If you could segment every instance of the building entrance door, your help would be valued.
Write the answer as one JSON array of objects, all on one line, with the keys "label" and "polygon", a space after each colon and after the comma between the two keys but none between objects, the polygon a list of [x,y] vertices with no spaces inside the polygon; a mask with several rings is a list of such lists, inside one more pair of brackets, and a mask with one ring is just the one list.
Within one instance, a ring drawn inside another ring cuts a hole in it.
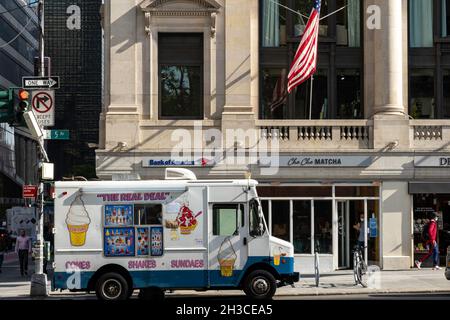
[{"label": "building entrance door", "polygon": [[349,201],[337,201],[338,226],[338,269],[346,269],[350,268],[350,222]]}]

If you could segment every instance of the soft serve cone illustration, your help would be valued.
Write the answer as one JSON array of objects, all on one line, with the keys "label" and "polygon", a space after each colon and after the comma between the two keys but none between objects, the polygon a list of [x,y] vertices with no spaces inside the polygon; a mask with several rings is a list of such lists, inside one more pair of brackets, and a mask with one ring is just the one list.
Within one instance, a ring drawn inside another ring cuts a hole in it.
[{"label": "soft serve cone illustration", "polygon": [[237,260],[237,255],[235,251],[232,243],[229,237],[227,237],[222,243],[219,249],[218,258],[221,274],[222,277],[232,277],[236,260]]},{"label": "soft serve cone illustration", "polygon": [[76,197],[72,203],[66,217],[66,223],[69,231],[70,237],[70,241],[72,246],[80,247],[85,245],[86,238],[86,234],[88,230],[91,220],[83,202],[81,191]]}]

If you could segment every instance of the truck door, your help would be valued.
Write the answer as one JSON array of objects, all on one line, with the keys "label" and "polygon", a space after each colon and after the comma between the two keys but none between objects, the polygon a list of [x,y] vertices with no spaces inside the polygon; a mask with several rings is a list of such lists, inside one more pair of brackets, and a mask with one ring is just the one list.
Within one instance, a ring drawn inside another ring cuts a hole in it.
[{"label": "truck door", "polygon": [[248,247],[247,243],[248,239],[248,205],[244,203],[209,203],[210,216],[209,243],[209,283],[210,287],[225,286],[235,286],[238,284],[239,276],[247,262],[248,256]]}]

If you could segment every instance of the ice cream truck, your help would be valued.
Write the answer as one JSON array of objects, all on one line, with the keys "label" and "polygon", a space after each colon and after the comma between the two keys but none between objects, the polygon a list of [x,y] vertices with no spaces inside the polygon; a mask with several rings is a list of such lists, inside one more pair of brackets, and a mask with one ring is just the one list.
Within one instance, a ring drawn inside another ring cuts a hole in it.
[{"label": "ice cream truck", "polygon": [[294,272],[293,246],[289,243],[271,236],[268,231],[256,189],[257,182],[251,179],[237,180],[197,180],[194,174],[186,169],[167,169],[165,181],[149,181],[56,182],[55,187],[55,255],[52,289],[95,292],[98,298],[104,300],[127,300],[136,289],[140,290],[140,296],[146,298],[162,298],[166,290],[243,290],[248,296],[258,299],[272,298],[278,287],[295,284],[299,279],[299,273]]}]

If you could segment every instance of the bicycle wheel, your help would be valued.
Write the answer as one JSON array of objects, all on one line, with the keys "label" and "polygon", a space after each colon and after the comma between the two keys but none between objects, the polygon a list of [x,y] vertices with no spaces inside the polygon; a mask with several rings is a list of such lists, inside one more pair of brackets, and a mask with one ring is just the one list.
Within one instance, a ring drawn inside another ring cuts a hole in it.
[{"label": "bicycle wheel", "polygon": [[357,275],[359,284],[365,288],[368,286],[368,278],[367,267],[364,261],[362,260],[360,260],[360,261],[357,268]]},{"label": "bicycle wheel", "polygon": [[353,257],[353,275],[354,277],[355,285],[358,285],[359,283],[357,268],[358,268],[359,261],[358,257],[358,253],[356,252],[354,252]]},{"label": "bicycle wheel", "polygon": [[320,277],[319,262],[319,258],[317,252],[315,255],[315,281],[316,287],[319,287],[320,281]]}]

